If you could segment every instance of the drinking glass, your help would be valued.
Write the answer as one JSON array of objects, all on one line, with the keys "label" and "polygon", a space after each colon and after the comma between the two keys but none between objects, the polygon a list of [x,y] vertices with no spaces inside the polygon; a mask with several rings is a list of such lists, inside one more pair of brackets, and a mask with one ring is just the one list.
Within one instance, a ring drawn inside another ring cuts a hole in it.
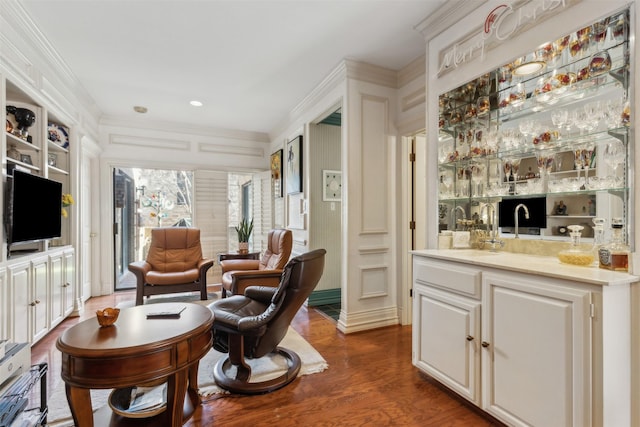
[{"label": "drinking glass", "polygon": [[577,172],[577,177],[579,180],[580,176],[581,170],[583,166],[583,147],[581,146],[576,146],[573,151],[574,153],[574,166]]},{"label": "drinking glass", "polygon": [[562,171],[562,169],[564,161],[564,152],[559,152],[554,154],[554,161],[556,169],[556,173]]},{"label": "drinking glass", "polygon": [[525,101],[527,96],[525,87],[523,83],[519,83],[513,88],[515,89],[511,92],[510,99],[510,104],[514,107],[518,107],[523,105]]},{"label": "drinking glass", "polygon": [[619,141],[616,140],[608,143],[603,154],[603,158],[606,164],[611,167],[613,176],[615,179],[618,175],[618,169],[624,162],[626,154],[626,151],[623,144]]},{"label": "drinking glass", "polygon": [[588,103],[584,105],[584,109],[587,116],[587,130],[591,131],[595,130],[598,126],[603,114],[603,109],[599,101],[594,101]]},{"label": "drinking glass", "polygon": [[622,100],[618,99],[613,99],[608,101],[607,100],[603,113],[603,117],[605,120],[609,129],[614,128],[621,126],[622,122],[622,116],[623,104]]},{"label": "drinking glass", "polygon": [[627,27],[628,29],[627,22],[627,17],[626,12],[621,12],[617,17],[613,19],[612,32],[614,39],[618,42],[624,41],[626,37]]},{"label": "drinking glass", "polygon": [[621,115],[621,122],[624,126],[629,127],[630,125],[630,113],[631,109],[629,100],[626,100],[623,105]]},{"label": "drinking glass", "polygon": [[583,48],[583,44],[577,33],[573,33],[570,37],[569,42],[569,51],[572,58],[576,57],[580,58],[582,56]]},{"label": "drinking glass", "polygon": [[471,179],[474,185],[473,195],[478,197],[484,195],[483,181],[485,181],[486,175],[486,164],[483,162],[478,162],[471,165]]},{"label": "drinking glass", "polygon": [[440,180],[444,187],[443,196],[447,197],[451,197],[452,195],[452,189],[451,187],[453,183],[453,171],[449,169],[443,169],[440,173]]},{"label": "drinking glass", "polygon": [[552,123],[560,130],[561,129],[567,124],[569,114],[567,109],[557,109],[552,111],[551,116]]},{"label": "drinking glass", "polygon": [[604,47],[607,37],[607,32],[609,25],[610,18],[608,17],[596,22],[592,26],[592,31],[594,43],[600,48]]},{"label": "drinking glass", "polygon": [[536,153],[537,164],[539,172],[540,177],[543,178],[549,174],[553,165],[554,157],[552,153],[546,150],[537,150]]},{"label": "drinking glass", "polygon": [[518,175],[521,159],[520,157],[515,157],[511,159],[511,167],[515,182],[519,179]]},{"label": "drinking glass", "polygon": [[504,174],[504,181],[506,182],[512,180],[512,168],[511,159],[506,157],[502,159],[503,170]]},{"label": "drinking glass", "polygon": [[582,159],[583,167],[585,170],[585,176],[583,188],[587,189],[589,185],[588,181],[589,177],[589,168],[593,166],[593,163],[595,159],[595,141],[589,141],[583,145],[582,154]]}]

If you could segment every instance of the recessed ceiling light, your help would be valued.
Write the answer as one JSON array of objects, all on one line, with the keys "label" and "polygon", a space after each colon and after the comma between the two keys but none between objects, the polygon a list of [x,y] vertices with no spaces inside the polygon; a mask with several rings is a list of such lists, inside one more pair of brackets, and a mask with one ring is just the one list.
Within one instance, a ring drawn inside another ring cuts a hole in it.
[{"label": "recessed ceiling light", "polygon": [[140,113],[142,114],[147,113],[148,109],[146,107],[142,106],[134,106],[133,108],[135,112]]},{"label": "recessed ceiling light", "polygon": [[190,103],[192,106],[198,107],[203,106],[203,103],[201,101],[194,100],[190,101]]}]

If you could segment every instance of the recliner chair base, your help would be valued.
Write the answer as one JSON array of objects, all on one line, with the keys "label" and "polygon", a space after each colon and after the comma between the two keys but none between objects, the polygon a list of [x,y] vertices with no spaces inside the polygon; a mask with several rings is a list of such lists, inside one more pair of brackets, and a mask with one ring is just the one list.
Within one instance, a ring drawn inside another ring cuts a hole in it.
[{"label": "recliner chair base", "polygon": [[236,378],[231,378],[224,372],[234,365],[231,362],[229,356],[222,359],[217,362],[214,368],[214,378],[217,385],[231,392],[243,394],[261,394],[271,392],[283,387],[296,379],[301,367],[301,361],[299,357],[295,352],[281,347],[277,347],[275,352],[269,354],[278,353],[287,360],[288,368],[286,372],[276,378],[259,382],[250,382],[251,368],[242,360],[240,364],[236,364],[237,371]]}]

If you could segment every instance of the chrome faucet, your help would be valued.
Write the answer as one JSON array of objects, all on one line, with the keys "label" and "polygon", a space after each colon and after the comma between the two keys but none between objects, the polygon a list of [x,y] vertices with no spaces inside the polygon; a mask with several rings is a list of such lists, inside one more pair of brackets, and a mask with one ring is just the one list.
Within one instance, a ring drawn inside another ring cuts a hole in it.
[{"label": "chrome faucet", "polygon": [[452,217],[453,225],[452,223],[453,231],[457,229],[456,223],[457,217],[457,210],[461,211],[463,220],[466,220],[466,213],[463,207],[461,206],[456,206],[456,208],[450,213],[452,213]]},{"label": "chrome faucet", "polygon": [[[496,251],[496,246],[504,247],[504,242],[497,239],[498,230],[497,221],[497,213],[496,209],[494,205],[490,203],[485,203],[481,208],[480,213],[481,218],[486,208],[487,211],[488,219],[490,223],[490,229],[488,223],[488,227],[490,232],[490,239],[484,242],[491,244],[491,251]],[[493,214],[491,216],[490,214],[492,210]]]},{"label": "chrome faucet", "polygon": [[518,239],[519,237],[519,216],[518,214],[520,209],[523,208],[525,212],[525,219],[529,219],[529,212],[528,207],[524,204],[521,203],[516,206],[514,213],[515,227],[515,238]]}]

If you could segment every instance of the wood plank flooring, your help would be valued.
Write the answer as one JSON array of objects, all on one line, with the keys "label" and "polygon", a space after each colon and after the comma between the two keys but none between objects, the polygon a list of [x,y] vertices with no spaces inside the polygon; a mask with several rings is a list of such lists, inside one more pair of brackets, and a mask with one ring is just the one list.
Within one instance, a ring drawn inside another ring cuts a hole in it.
[{"label": "wood plank flooring", "polygon": [[[314,309],[303,307],[296,316],[292,326],[320,352],[329,364],[329,369],[322,373],[300,377],[286,387],[269,394],[254,396],[214,396],[207,398],[185,425],[193,427],[208,426],[262,426],[275,424],[279,427],[310,426],[499,426],[503,425],[417,370],[411,363],[411,326],[393,326],[346,335],[337,330],[334,322]],[[55,340],[64,330],[85,319],[94,316],[96,310],[134,299],[134,292],[126,291],[107,296],[90,299],[85,305],[84,313],[79,317],[67,319],[32,348],[32,363],[48,362],[50,367],[48,387],[49,395],[60,382],[60,353],[55,347]]]}]

